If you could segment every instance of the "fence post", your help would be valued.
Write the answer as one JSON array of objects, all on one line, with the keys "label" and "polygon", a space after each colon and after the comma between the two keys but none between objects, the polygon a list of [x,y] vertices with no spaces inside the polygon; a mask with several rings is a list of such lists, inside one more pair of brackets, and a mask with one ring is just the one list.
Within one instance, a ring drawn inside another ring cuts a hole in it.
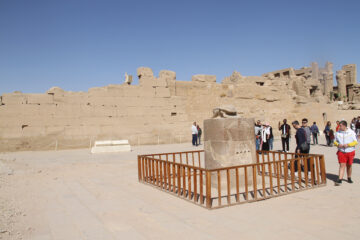
[{"label": "fence post", "polygon": [[141,169],[141,159],[139,155],[138,158],[138,178],[140,182],[142,180]]},{"label": "fence post", "polygon": [[208,170],[206,170],[206,208],[211,208],[211,172]]},{"label": "fence post", "polygon": [[326,184],[326,175],[325,164],[324,155],[322,155],[321,158],[320,168],[321,172],[322,183],[325,184]]}]

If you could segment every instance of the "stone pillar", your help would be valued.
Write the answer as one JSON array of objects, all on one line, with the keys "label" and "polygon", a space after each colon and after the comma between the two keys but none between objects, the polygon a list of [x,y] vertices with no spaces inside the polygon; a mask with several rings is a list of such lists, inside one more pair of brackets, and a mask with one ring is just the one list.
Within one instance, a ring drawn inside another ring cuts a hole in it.
[{"label": "stone pillar", "polygon": [[330,62],[326,62],[325,68],[325,72],[323,73],[324,83],[324,95],[329,96],[330,98],[330,94],[333,90],[334,85],[333,84],[333,64]]},{"label": "stone pillar", "polygon": [[319,79],[319,70],[318,63],[316,62],[312,62],[311,65],[312,70],[311,77],[313,80],[318,81]]},{"label": "stone pillar", "polygon": [[[254,118],[220,118],[208,119],[204,121],[204,139],[205,161],[205,169],[213,169],[241,165],[256,163],[256,149],[255,145],[254,122]],[[235,188],[235,171],[231,171],[231,187]],[[250,167],[248,170],[248,183],[252,185],[252,175]],[[244,172],[240,170],[240,185],[243,186],[244,182]],[[226,187],[226,175],[221,175],[222,183],[222,188]],[[213,187],[217,186],[217,180],[216,176],[212,176],[212,185]]]},{"label": "stone pillar", "polygon": [[338,70],[336,73],[336,77],[338,89],[338,92],[340,96],[340,100],[345,101],[347,100],[347,96],[346,81],[346,74],[344,70]]}]

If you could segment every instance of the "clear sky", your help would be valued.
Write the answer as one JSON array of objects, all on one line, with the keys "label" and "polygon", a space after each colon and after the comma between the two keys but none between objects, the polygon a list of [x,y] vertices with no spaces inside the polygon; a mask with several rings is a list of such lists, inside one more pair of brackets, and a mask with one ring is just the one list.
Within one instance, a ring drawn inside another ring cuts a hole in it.
[{"label": "clear sky", "polygon": [[136,69],[141,66],[151,67],[156,75],[163,69],[176,71],[178,80],[190,80],[193,74],[215,74],[218,82],[236,70],[245,76],[258,75],[267,72],[288,67],[298,68],[309,65],[313,61],[317,61],[321,67],[327,60],[334,63],[334,70],[338,70],[343,64],[356,63],[360,69],[360,0],[304,0],[300,1],[282,0],[254,0],[248,1],[208,0],[202,1],[112,0],[0,0],[0,94],[17,90],[30,93],[44,92],[53,86],[58,86],[66,90],[85,91],[92,87],[123,83],[125,72],[133,75],[137,83]]}]

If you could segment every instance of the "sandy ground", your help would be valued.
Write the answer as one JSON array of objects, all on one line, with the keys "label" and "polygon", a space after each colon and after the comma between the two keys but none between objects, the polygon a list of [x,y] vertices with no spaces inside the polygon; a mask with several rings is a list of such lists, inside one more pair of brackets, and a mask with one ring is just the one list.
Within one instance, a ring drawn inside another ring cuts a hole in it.
[{"label": "sandy ground", "polygon": [[[88,149],[45,152],[21,152],[0,154],[0,239],[132,239],[232,239],[236,238],[247,239],[360,239],[358,227],[360,223],[360,162],[357,158],[352,168],[354,184],[343,183],[341,187],[335,187],[333,181],[337,174],[338,166],[335,153],[336,149],[323,146],[312,146],[311,152],[325,154],[328,181],[327,186],[271,199],[214,210],[205,209],[139,182],[137,176],[137,154],[191,150],[195,148],[187,144],[149,146],[135,147],[131,153],[119,153],[91,155]],[[280,142],[275,141],[275,150],[280,149]],[[292,142],[291,150],[295,149]]]}]

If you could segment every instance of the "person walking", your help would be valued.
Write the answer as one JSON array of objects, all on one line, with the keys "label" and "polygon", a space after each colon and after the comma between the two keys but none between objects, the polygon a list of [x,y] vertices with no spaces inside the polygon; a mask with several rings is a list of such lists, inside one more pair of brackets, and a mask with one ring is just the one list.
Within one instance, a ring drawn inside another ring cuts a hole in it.
[{"label": "person walking", "polygon": [[311,137],[312,133],[311,132],[310,127],[307,126],[308,122],[308,119],[304,118],[303,120],[302,118],[302,127],[305,131],[306,135],[306,140],[309,146],[309,150],[308,154],[310,151]]},{"label": "person walking", "polygon": [[198,146],[197,143],[197,134],[198,134],[196,122],[194,122],[191,128],[192,132],[192,145],[194,146]]},{"label": "person walking", "polygon": [[318,144],[318,139],[319,129],[317,125],[316,126],[316,122],[313,122],[313,124],[310,128],[312,134],[313,140],[313,144],[315,144],[313,145]]},{"label": "person walking", "polygon": [[197,125],[198,134],[197,137],[197,141],[198,139],[197,144],[200,145],[201,143],[202,130],[199,125]]},{"label": "person walking", "polygon": [[287,119],[284,119],[283,122],[282,126],[280,122],[279,121],[278,127],[281,132],[282,150],[284,152],[288,152],[289,150],[289,142],[291,131],[290,125],[288,124],[287,123]]},{"label": "person walking", "polygon": [[340,163],[339,170],[339,174],[338,179],[335,184],[337,186],[341,185],[344,174],[346,167],[347,171],[348,183],[353,183],[351,178],[352,170],[352,165],[355,154],[355,145],[357,145],[357,138],[355,132],[347,127],[347,122],[343,120],[339,124],[339,131],[335,133],[335,139],[334,144],[338,149],[337,153],[338,159],[339,165]]},{"label": "person walking", "polygon": [[331,144],[331,138],[330,140],[331,136],[330,137],[331,133],[331,123],[332,122],[328,121],[324,130],[324,132],[326,140],[327,146],[330,146]]},{"label": "person walking", "polygon": [[[293,120],[292,125],[296,131],[295,137],[296,141],[296,146],[295,153],[305,153],[303,154],[309,153],[309,145],[307,142],[306,133],[304,128],[300,127],[300,125],[298,121],[294,121]],[[297,161],[294,161],[295,175],[297,178],[299,169],[298,168],[298,160],[296,160]],[[310,161],[306,161],[308,162],[308,170],[310,170]],[[296,154],[295,157],[297,158]]]}]

